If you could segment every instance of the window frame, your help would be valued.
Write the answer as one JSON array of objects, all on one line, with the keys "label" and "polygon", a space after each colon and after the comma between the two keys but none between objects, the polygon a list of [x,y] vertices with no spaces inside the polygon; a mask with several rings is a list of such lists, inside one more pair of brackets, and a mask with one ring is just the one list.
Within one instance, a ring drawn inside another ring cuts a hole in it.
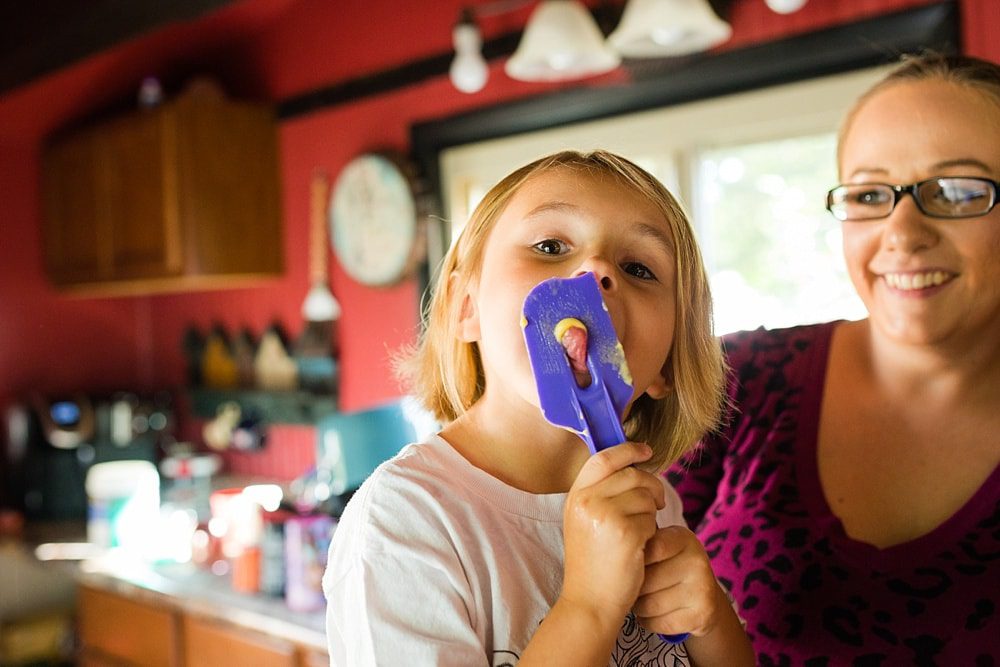
[{"label": "window frame", "polygon": [[[450,147],[623,114],[659,108],[870,67],[895,61],[899,54],[931,48],[942,53],[957,53],[959,41],[958,5],[954,0],[936,3],[756,45],[682,58],[663,59],[662,63],[646,65],[629,84],[596,88],[581,87],[554,92],[413,125],[411,129],[411,150],[438,213],[442,212],[444,196],[441,190],[440,153]],[[427,292],[448,243],[447,225],[428,225],[428,254],[420,273],[421,293]]]}]

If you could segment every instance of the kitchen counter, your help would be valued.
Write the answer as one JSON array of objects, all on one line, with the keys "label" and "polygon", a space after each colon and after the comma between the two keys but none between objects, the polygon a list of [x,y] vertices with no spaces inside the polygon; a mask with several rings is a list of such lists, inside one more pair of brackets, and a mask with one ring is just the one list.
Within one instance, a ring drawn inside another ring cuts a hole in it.
[{"label": "kitchen counter", "polygon": [[[60,593],[58,606],[68,618],[75,617],[82,664],[163,665],[170,667],[198,667],[252,664],[309,667],[328,665],[323,610],[307,613],[291,611],[282,599],[233,591],[228,576],[219,576],[192,564],[168,562],[152,564],[119,549],[102,552],[83,542],[84,524],[30,525],[21,538],[0,542],[0,560],[8,571],[11,565],[24,565],[14,575],[15,595],[0,595],[3,601],[25,604],[46,595]],[[47,556],[73,554],[82,560],[45,560]],[[25,580],[24,572],[35,575]]]},{"label": "kitchen counter", "polygon": [[174,609],[181,613],[214,619],[320,651],[326,651],[324,611],[305,613],[290,610],[281,599],[241,593],[232,590],[226,577],[217,576],[189,564],[149,564],[114,553],[80,562],[77,579],[80,584],[143,602]]}]

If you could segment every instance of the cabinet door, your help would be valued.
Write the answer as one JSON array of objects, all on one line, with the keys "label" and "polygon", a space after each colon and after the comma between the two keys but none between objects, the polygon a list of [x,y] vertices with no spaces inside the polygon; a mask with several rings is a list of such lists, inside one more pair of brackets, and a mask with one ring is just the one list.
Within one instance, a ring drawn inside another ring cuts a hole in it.
[{"label": "cabinet door", "polygon": [[176,102],[177,141],[176,170],[179,193],[180,224],[188,244],[188,268],[194,275],[263,275],[280,273],[283,265],[281,219],[276,127],[272,111],[265,107],[226,100],[213,91],[196,88]]},{"label": "cabinet door", "polygon": [[78,600],[79,622],[79,635],[90,664],[103,664],[101,656],[140,667],[174,667],[178,666],[177,620],[173,611],[128,599],[118,595],[82,586]]},{"label": "cabinet door", "polygon": [[178,222],[174,148],[176,141],[169,111],[161,109],[127,116],[106,127],[102,137],[107,157],[109,206],[105,212],[110,230],[114,279],[165,277],[179,274],[183,268]]},{"label": "cabinet door", "polygon": [[242,667],[297,667],[296,648],[292,643],[273,638],[266,638],[258,634],[213,620],[187,615],[183,621],[184,643],[184,667],[219,667],[225,665],[238,665]]},{"label": "cabinet door", "polygon": [[94,132],[85,132],[61,141],[48,147],[43,158],[43,189],[45,260],[48,273],[57,285],[111,278],[112,272],[112,256],[110,228],[104,215],[107,201],[106,173],[103,169],[106,163],[102,158],[99,138]]},{"label": "cabinet door", "polygon": [[299,667],[329,667],[330,663],[330,658],[327,652],[314,649],[307,649],[303,648],[300,654]]}]

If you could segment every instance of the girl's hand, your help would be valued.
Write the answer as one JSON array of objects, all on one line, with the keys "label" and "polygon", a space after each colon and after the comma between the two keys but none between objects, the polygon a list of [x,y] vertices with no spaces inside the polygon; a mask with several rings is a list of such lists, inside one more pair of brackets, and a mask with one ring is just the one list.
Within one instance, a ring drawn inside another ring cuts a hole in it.
[{"label": "girl's hand", "polygon": [[565,567],[561,599],[580,608],[617,628],[636,599],[643,581],[645,564],[645,545],[656,532],[656,513],[665,503],[663,484],[656,476],[633,467],[651,457],[651,449],[646,444],[624,443],[605,450],[589,458],[581,470],[568,494],[564,512]]},{"label": "girl's hand", "polygon": [[644,580],[633,608],[637,619],[647,629],[663,634],[689,633],[695,637],[702,637],[713,631],[719,622],[721,614],[732,614],[731,605],[716,579],[704,548],[694,533],[682,526],[670,526],[658,530],[646,545],[645,554],[646,563]]}]

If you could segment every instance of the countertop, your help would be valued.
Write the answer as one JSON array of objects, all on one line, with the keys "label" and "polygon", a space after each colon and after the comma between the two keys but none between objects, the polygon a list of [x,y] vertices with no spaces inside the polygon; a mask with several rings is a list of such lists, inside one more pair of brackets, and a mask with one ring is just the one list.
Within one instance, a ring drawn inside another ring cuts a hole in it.
[{"label": "countertop", "polygon": [[215,575],[190,564],[146,564],[136,559],[112,553],[80,562],[76,578],[80,584],[151,603],[175,608],[179,611],[219,620],[322,651],[326,651],[325,618],[322,610],[310,613],[292,611],[278,598],[240,593],[230,588],[227,578]]},{"label": "countertop", "polygon": [[[307,613],[290,610],[281,598],[241,593],[232,589],[227,576],[219,576],[190,563],[162,563],[152,564],[117,550],[111,550],[85,559],[40,562],[35,559],[35,547],[42,542],[66,543],[81,540],[86,530],[83,525],[69,523],[29,527],[22,540],[5,542],[5,549],[0,552],[0,559],[7,565],[22,563],[25,568],[47,578],[48,582],[74,580],[78,584],[203,617],[211,618],[313,649],[326,652],[325,617],[323,610]],[[29,595],[24,589],[24,578],[20,576],[19,597],[26,600],[37,597],[38,589]]]}]

